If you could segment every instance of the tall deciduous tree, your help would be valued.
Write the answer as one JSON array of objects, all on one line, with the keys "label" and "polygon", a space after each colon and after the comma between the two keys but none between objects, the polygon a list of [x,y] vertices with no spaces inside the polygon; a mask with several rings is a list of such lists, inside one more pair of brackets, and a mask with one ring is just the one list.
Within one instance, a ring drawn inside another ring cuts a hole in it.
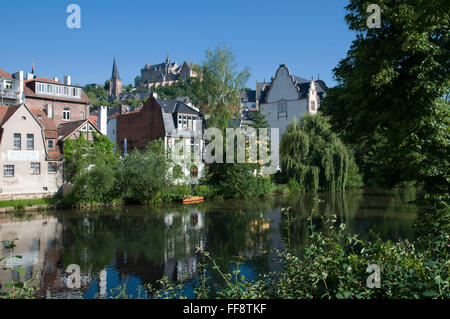
[{"label": "tall deciduous tree", "polygon": [[206,50],[206,58],[203,63],[202,74],[202,100],[209,105],[209,117],[208,126],[223,129],[227,128],[233,113],[239,112],[240,100],[239,92],[245,85],[249,77],[249,69],[246,68],[242,71],[237,71],[237,65],[234,54],[226,44],[220,44],[213,50]]},{"label": "tall deciduous tree", "polygon": [[346,56],[333,71],[339,86],[329,90],[325,105],[326,112],[332,116],[334,126],[343,133],[347,141],[357,144],[359,149],[359,159],[363,161],[363,167],[374,166],[374,179],[378,185],[390,187],[404,181],[418,181],[424,183],[427,196],[435,210],[443,213],[443,224],[450,224],[448,211],[450,178],[449,173],[449,153],[450,137],[449,120],[450,116],[448,99],[450,78],[449,65],[449,30],[450,20],[447,0],[412,0],[408,1],[386,0],[376,1],[381,9],[381,28],[369,29],[366,24],[369,13],[365,12],[370,1],[360,0],[351,0],[346,8],[348,12],[346,20],[351,30],[357,31],[357,36]]}]

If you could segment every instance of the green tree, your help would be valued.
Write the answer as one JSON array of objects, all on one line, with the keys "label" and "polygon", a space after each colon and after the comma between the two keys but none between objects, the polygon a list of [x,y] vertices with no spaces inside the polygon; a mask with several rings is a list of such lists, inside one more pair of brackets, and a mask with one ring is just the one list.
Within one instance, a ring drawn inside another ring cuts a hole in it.
[{"label": "green tree", "polygon": [[332,131],[327,118],[319,114],[314,115],[306,114],[300,118],[300,120],[295,119],[287,128],[285,133],[282,138],[280,148],[281,162],[281,166],[283,174],[294,181],[301,190],[319,190],[342,191],[347,187],[362,186],[361,178],[358,173],[358,170],[353,160],[352,153]]},{"label": "green tree", "polygon": [[117,173],[117,179],[123,201],[137,203],[148,203],[157,201],[161,195],[162,191],[172,183],[168,177],[167,172],[169,165],[164,152],[164,146],[162,140],[150,142],[147,148],[143,153],[136,150],[131,152],[120,161]]},{"label": "green tree", "polygon": [[238,71],[234,55],[230,48],[225,44],[220,44],[213,50],[205,50],[206,59],[203,63],[202,74],[202,83],[201,98],[204,103],[209,105],[208,112],[209,117],[208,126],[223,129],[227,128],[231,119],[233,114],[238,114],[240,103],[240,97],[239,92],[245,85],[250,75],[248,66],[242,71]]},{"label": "green tree", "polygon": [[447,1],[439,0],[428,1],[416,0],[406,2],[393,0],[381,0],[377,2],[381,9],[381,28],[369,30],[366,25],[368,0],[351,0],[346,8],[348,12],[346,20],[351,30],[357,31],[357,36],[346,56],[333,71],[339,86],[329,90],[324,107],[326,113],[331,115],[333,126],[342,133],[346,141],[358,146],[358,158],[364,169],[368,166],[376,167],[372,172],[376,184],[386,187],[392,187],[404,181],[416,181],[424,184],[426,205],[433,208],[435,217],[440,216],[437,228],[432,226],[431,230],[444,230],[448,235],[450,224],[450,211],[448,206],[450,197],[449,156],[450,137],[449,126],[450,111],[448,98],[450,78],[448,53],[450,48],[448,38],[450,21]]},{"label": "green tree", "polygon": [[116,155],[113,151],[114,145],[107,136],[104,135],[94,134],[93,141],[88,141],[83,133],[75,140],[67,139],[64,143],[63,151],[65,160],[64,171],[66,180],[73,182],[76,177],[80,175],[92,164],[94,164],[96,158],[101,157],[109,163],[114,163],[117,159]]}]

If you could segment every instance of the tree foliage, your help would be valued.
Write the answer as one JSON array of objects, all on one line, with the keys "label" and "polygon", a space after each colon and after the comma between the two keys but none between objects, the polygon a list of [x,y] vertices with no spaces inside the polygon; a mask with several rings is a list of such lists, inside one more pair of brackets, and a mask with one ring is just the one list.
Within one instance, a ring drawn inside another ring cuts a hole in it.
[{"label": "tree foliage", "polygon": [[207,110],[208,120],[208,126],[223,129],[227,128],[231,119],[233,114],[237,114],[240,106],[240,97],[239,92],[245,85],[249,77],[249,69],[247,68],[241,71],[236,70],[238,68],[234,55],[229,46],[225,44],[220,44],[213,50],[206,50],[206,58],[203,63],[202,72],[202,79],[201,100],[209,106]]},{"label": "tree foliage", "polygon": [[295,119],[287,128],[285,133],[282,138],[280,147],[281,163],[282,172],[296,183],[299,190],[311,190],[315,191],[319,190],[342,191],[347,187],[362,186],[358,171],[353,159],[352,153],[332,131],[327,118],[319,114],[315,115],[306,114],[300,118],[300,120]]},{"label": "tree foliage", "polygon": [[381,28],[368,30],[365,24],[367,16],[366,9],[369,2],[361,0],[351,0],[347,8],[348,13],[346,19],[350,29],[357,31],[357,36],[346,56],[333,71],[339,86],[328,91],[324,107],[327,114],[331,115],[333,126],[341,132],[347,142],[357,145],[357,157],[364,171],[369,173],[373,183],[385,187],[392,187],[404,181],[416,181],[424,184],[426,204],[434,210],[436,216],[441,216],[438,229],[446,228],[448,234],[450,222],[450,211],[448,206],[450,198],[449,154],[450,144],[450,111],[448,98],[450,78],[449,65],[449,43],[448,39],[450,20],[447,2],[442,0],[425,1],[421,0],[414,0],[406,2],[393,0],[382,0],[377,2],[381,8]]}]

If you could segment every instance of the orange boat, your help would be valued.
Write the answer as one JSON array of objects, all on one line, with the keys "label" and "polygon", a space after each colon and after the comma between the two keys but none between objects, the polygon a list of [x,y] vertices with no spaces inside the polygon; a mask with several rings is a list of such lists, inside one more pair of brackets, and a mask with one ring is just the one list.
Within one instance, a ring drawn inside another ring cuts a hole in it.
[{"label": "orange boat", "polygon": [[190,204],[202,202],[204,199],[204,197],[194,197],[190,198],[187,198],[183,200],[183,204]]}]

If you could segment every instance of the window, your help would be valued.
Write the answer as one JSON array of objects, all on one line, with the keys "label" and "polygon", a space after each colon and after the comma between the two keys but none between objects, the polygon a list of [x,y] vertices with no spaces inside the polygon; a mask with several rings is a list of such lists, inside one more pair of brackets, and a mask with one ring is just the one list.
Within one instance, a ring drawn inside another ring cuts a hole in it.
[{"label": "window", "polygon": [[53,174],[57,173],[58,165],[58,163],[56,162],[48,162],[48,174]]},{"label": "window", "polygon": [[53,85],[49,84],[47,84],[47,93],[52,94],[53,94]]},{"label": "window", "polygon": [[72,88],[72,96],[75,96],[73,97],[77,96],[77,89],[76,88]]},{"label": "window", "polygon": [[29,150],[33,150],[34,148],[34,134],[27,134],[27,149]]},{"label": "window", "polygon": [[80,112],[80,119],[83,120],[84,120],[84,112]]},{"label": "window", "polygon": [[11,80],[6,80],[5,83],[5,89],[8,90],[12,90],[13,88],[13,81]]},{"label": "window", "polygon": [[19,133],[14,133],[14,149],[16,150],[20,150],[21,148],[21,134]]},{"label": "window", "polygon": [[311,104],[311,110],[314,111],[315,111],[315,101],[312,101]]},{"label": "window", "polygon": [[54,140],[50,139],[48,141],[48,149],[54,149]]},{"label": "window", "polygon": [[69,95],[69,88],[68,87],[64,87],[64,95],[67,96]]},{"label": "window", "polygon": [[40,175],[40,163],[31,163],[31,175]]},{"label": "window", "polygon": [[64,108],[63,111],[63,120],[66,121],[70,121],[70,108]]},{"label": "window", "polygon": [[286,99],[282,99],[278,101],[278,119],[284,118],[287,119],[287,101]]},{"label": "window", "polygon": [[4,165],[4,176],[7,177],[14,177],[14,165]]}]

